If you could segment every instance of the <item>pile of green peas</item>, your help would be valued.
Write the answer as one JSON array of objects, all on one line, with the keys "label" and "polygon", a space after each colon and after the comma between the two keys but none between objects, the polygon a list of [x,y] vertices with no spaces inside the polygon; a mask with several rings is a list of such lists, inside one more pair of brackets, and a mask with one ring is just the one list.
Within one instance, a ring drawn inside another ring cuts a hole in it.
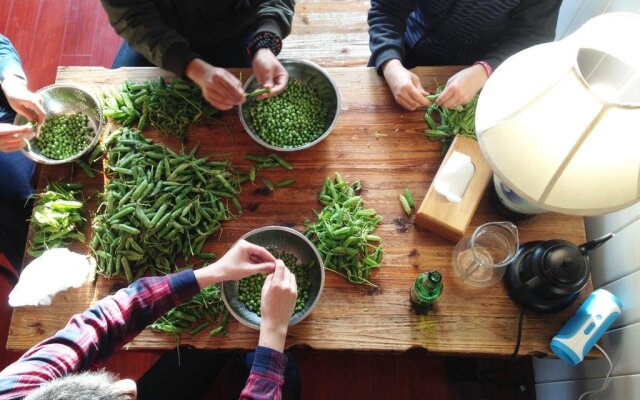
[{"label": "pile of green peas", "polygon": [[37,147],[42,155],[48,158],[59,160],[71,157],[85,149],[90,143],[90,137],[93,136],[93,130],[90,126],[88,117],[85,114],[79,113],[63,115],[52,115],[47,117],[36,140]]},{"label": "pile of green peas", "polygon": [[250,106],[249,110],[255,130],[264,141],[274,146],[286,148],[300,147],[315,140],[324,133],[327,114],[327,108],[313,88],[296,80],[292,79],[283,93],[265,100],[253,102]]},{"label": "pile of green peas", "polygon": [[[306,265],[300,263],[294,255],[283,252],[270,251],[276,258],[282,260],[289,270],[295,275],[298,293],[294,313],[296,313],[304,309],[305,305],[309,298],[309,289],[311,285],[309,278],[308,273],[315,263],[314,261]],[[240,280],[238,289],[239,295],[239,299],[245,306],[249,310],[260,316],[261,295],[262,287],[267,276],[266,274],[256,274]]]}]

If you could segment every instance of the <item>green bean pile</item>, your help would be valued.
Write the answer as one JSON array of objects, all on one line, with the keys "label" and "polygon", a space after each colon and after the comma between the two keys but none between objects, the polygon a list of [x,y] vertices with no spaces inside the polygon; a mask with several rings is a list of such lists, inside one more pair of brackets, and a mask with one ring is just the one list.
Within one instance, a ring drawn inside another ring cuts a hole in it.
[{"label": "green bean pile", "polygon": [[319,201],[325,206],[321,212],[317,214],[317,221],[312,224],[308,222],[306,235],[316,246],[323,258],[325,269],[344,275],[351,283],[377,286],[369,281],[371,270],[380,266],[383,250],[381,246],[372,244],[380,242],[380,237],[372,234],[381,220],[375,209],[364,209],[361,196],[357,195],[361,188],[359,181],[350,184],[344,181],[339,173],[335,173],[335,182],[327,176],[319,195]]},{"label": "green bean pile", "polygon": [[94,220],[95,235],[91,243],[98,262],[98,271],[107,276],[124,275],[129,282],[149,272],[153,274],[167,274],[176,269],[175,261],[178,256],[183,256],[185,260],[194,255],[202,259],[215,259],[215,254],[201,252],[208,237],[219,229],[222,222],[234,216],[228,207],[229,202],[233,204],[239,214],[243,211],[238,198],[240,179],[230,171],[231,167],[228,161],[210,161],[206,158],[195,158],[193,149],[190,154],[177,154],[164,146],[143,137],[140,131],[121,128],[108,136],[102,143],[108,155],[106,173],[108,180],[98,214]]},{"label": "green bean pile", "polygon": [[[476,140],[475,121],[475,114],[478,98],[477,94],[468,104],[451,109],[441,107],[434,103],[425,110],[424,119],[428,126],[424,134],[429,140],[443,141],[442,154],[446,154],[451,143],[456,135],[469,137]],[[428,96],[429,100],[434,101],[444,89],[444,86],[440,86],[433,95]],[[438,113],[439,125],[434,121],[434,113]]]},{"label": "green bean pile", "polygon": [[64,115],[55,115],[47,116],[38,136],[35,140],[38,149],[41,154],[50,159],[61,160],[71,157],[85,149],[90,144],[93,134],[93,130],[89,125],[87,115],[80,113]]},{"label": "green bean pile", "polygon": [[34,206],[31,223],[35,230],[27,250],[30,255],[36,257],[49,249],[67,247],[72,240],[85,241],[85,235],[78,230],[84,219],[81,214],[83,203],[77,200],[76,196],[81,193],[82,185],[78,184],[60,184],[54,183],[47,186],[44,192],[36,195],[37,199]]},{"label": "green bean pile", "polygon": [[313,88],[292,79],[284,92],[277,96],[249,104],[249,110],[255,130],[264,141],[274,146],[285,148],[299,147],[314,141],[324,133],[327,113],[326,107]]},{"label": "green bean pile", "polygon": [[[309,279],[309,272],[316,263],[313,261],[306,265],[300,263],[294,255],[284,252],[270,251],[276,258],[282,260],[289,270],[295,275],[298,293],[294,313],[303,310],[309,298],[309,290],[311,283]],[[238,293],[239,291],[239,299],[246,307],[246,308],[260,316],[261,296],[262,287],[266,279],[267,274],[256,274],[239,280]]]},{"label": "green bean pile", "polygon": [[177,78],[167,83],[160,76],[158,79],[137,83],[133,83],[127,79],[123,85],[120,91],[110,90],[108,94],[103,94],[102,100],[105,116],[111,118],[122,126],[133,127],[133,123],[140,130],[144,130],[149,123],[161,133],[170,136],[175,136],[184,141],[191,124],[197,124],[205,118],[211,118],[218,115],[219,111],[208,104],[202,96],[200,87],[194,83]]},{"label": "green bean pile", "polygon": [[212,325],[212,329],[208,332],[212,336],[219,336],[227,334],[227,325],[230,315],[226,309],[221,296],[220,286],[216,284],[201,290],[201,292],[193,297],[188,301],[174,308],[159,318],[156,322],[151,325],[152,329],[177,335],[187,332],[191,335],[195,335]]}]

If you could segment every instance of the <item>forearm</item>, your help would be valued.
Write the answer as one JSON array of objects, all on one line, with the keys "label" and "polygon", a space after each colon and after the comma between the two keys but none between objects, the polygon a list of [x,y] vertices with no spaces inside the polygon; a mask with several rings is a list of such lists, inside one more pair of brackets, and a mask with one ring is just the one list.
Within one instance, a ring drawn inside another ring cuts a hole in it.
[{"label": "forearm", "polygon": [[133,2],[126,0],[101,0],[103,6],[116,33],[124,38],[131,47],[141,54],[156,66],[169,70],[179,76],[183,76],[189,62],[199,56],[192,51],[189,42],[175,30],[166,24],[160,12],[152,2],[147,0],[140,0]]},{"label": "forearm", "polygon": [[369,43],[373,64],[380,74],[383,63],[391,59],[398,59],[402,62],[406,52],[403,38],[406,27],[406,19],[413,9],[414,1],[405,1],[371,0],[371,8],[368,13],[369,35]]},{"label": "forearm", "polygon": [[290,34],[295,4],[295,0],[270,0],[264,1],[258,6],[257,16],[256,33],[265,31],[273,33],[282,39],[286,37]]},{"label": "forearm", "polygon": [[199,288],[192,271],[185,271],[180,273],[162,277],[143,278],[114,294],[103,299],[83,313],[72,317],[67,326],[50,338],[36,345],[17,361],[0,373],[0,396],[9,385],[13,391],[27,389],[71,372],[75,372],[89,368],[92,364],[109,356],[115,348],[130,340],[161,315],[198,292]]},{"label": "forearm", "polygon": [[26,76],[23,70],[20,59],[14,47],[7,37],[0,35],[0,83],[3,83],[7,77],[16,77],[26,82]]},{"label": "forearm", "polygon": [[534,45],[554,40],[559,10],[561,4],[561,0],[524,0],[513,10],[509,24],[509,27],[495,47],[486,55],[485,59],[491,66],[494,70],[506,59],[512,55],[524,49]]}]

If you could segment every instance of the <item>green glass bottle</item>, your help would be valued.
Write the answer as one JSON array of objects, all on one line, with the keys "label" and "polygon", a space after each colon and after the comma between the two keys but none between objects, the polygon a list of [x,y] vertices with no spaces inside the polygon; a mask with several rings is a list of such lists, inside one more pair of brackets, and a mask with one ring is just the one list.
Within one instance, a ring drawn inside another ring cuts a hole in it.
[{"label": "green glass bottle", "polygon": [[443,289],[442,276],[438,271],[428,271],[420,274],[411,288],[410,293],[410,300],[412,308],[417,314],[427,314],[432,308],[435,301],[441,294]]}]

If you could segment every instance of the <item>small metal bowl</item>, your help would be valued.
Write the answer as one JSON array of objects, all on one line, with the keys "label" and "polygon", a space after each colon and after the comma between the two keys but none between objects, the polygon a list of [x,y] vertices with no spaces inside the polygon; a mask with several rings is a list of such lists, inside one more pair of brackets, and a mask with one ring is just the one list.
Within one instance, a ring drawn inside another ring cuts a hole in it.
[{"label": "small metal bowl", "polygon": [[[314,245],[302,234],[290,228],[278,226],[266,226],[249,232],[240,238],[249,242],[269,249],[294,255],[301,263],[306,264],[315,259],[315,265],[309,272],[310,287],[309,292],[309,298],[303,309],[293,314],[289,322],[289,326],[293,326],[308,316],[319,301],[324,285],[325,275],[323,262],[320,254]],[[222,298],[229,312],[242,324],[255,329],[259,329],[261,318],[255,313],[246,308],[244,304],[239,300],[238,287],[239,281],[224,281],[222,285]]]},{"label": "small metal bowl", "polygon": [[[333,129],[337,121],[340,110],[341,104],[339,92],[337,86],[334,81],[327,73],[327,72],[315,63],[303,60],[291,59],[282,59],[280,61],[289,74],[289,79],[295,79],[306,85],[309,85],[313,87],[327,108],[327,116],[325,122],[325,128],[323,134],[312,142],[306,144],[298,147],[278,147],[270,144],[263,140],[258,132],[256,132],[253,124],[248,105],[257,100],[250,99],[238,108],[240,120],[246,132],[257,142],[261,145],[269,149],[277,151],[288,152],[307,149],[325,139]],[[249,93],[259,88],[255,75],[251,75],[244,85],[245,92]]]},{"label": "small metal bowl", "polygon": [[[39,163],[53,165],[67,163],[79,158],[89,152],[98,142],[102,126],[103,117],[101,104],[90,93],[76,86],[68,85],[55,84],[43,88],[35,92],[43,98],[44,102],[44,107],[46,115],[51,115],[68,114],[80,112],[86,115],[89,120],[89,124],[93,131],[93,136],[89,137],[90,143],[83,150],[68,158],[59,160],[49,158],[39,153],[35,140],[30,140],[30,147],[23,148],[22,151],[27,157]],[[15,119],[15,125],[22,125],[28,122],[24,117],[18,114]]]}]

